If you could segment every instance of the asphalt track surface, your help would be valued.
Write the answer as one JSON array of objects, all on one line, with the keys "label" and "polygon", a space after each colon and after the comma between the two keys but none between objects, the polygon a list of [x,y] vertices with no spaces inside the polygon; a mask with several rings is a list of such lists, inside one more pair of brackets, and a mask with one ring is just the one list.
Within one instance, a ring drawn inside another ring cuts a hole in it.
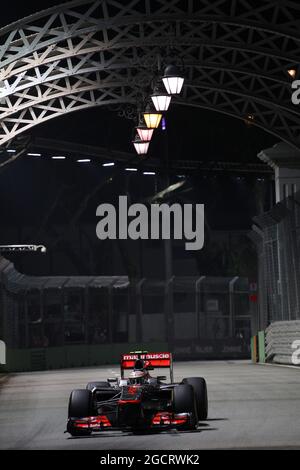
[{"label": "asphalt track surface", "polygon": [[111,431],[85,438],[71,438],[68,434],[64,434],[69,394],[73,388],[84,388],[88,381],[105,379],[118,374],[118,368],[113,366],[43,372],[22,373],[13,375],[0,386],[0,449],[32,449],[36,450],[55,449],[131,450],[138,449],[150,450],[231,449],[300,449],[300,369],[273,366],[255,365],[247,361],[203,362],[175,362],[175,380],[190,376],[204,376],[208,382],[209,404],[209,414],[207,422],[200,422],[198,430],[191,432],[170,431],[157,434],[135,436],[127,432]]}]

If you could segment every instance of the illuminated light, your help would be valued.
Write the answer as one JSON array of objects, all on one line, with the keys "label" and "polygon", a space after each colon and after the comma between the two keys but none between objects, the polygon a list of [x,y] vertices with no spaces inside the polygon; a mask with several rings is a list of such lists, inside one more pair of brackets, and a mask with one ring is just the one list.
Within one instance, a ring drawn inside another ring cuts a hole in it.
[{"label": "illuminated light", "polygon": [[28,156],[36,157],[40,157],[43,155],[39,153],[27,153]]},{"label": "illuminated light", "polygon": [[154,129],[158,128],[159,125],[162,118],[162,114],[154,109],[152,106],[148,105],[143,115],[146,125],[149,129]]},{"label": "illuminated light", "polygon": [[125,171],[137,172],[138,170],[135,168],[126,168]]},{"label": "illuminated light", "polygon": [[167,127],[166,124],[166,119],[164,116],[162,119],[162,130],[165,131]]},{"label": "illuminated light", "polygon": [[157,174],[154,172],[143,172],[143,175],[149,175],[153,176]]},{"label": "illuminated light", "polygon": [[89,159],[80,159],[76,161],[79,163],[88,163],[92,161]]},{"label": "illuminated light", "polygon": [[132,142],[138,155],[145,155],[148,153],[150,142],[148,141],[143,141],[137,138]]},{"label": "illuminated light", "polygon": [[105,163],[101,166],[106,167],[111,167],[115,166],[115,163],[111,162],[112,163]]},{"label": "illuminated light", "polygon": [[171,65],[170,65],[166,67],[162,80],[168,94],[171,95],[176,95],[180,94],[184,83],[184,78],[179,70],[177,66]]},{"label": "illuminated light", "polygon": [[297,72],[298,71],[294,68],[290,68],[292,69],[287,70],[287,72],[290,76],[291,77],[294,79],[295,79]]},{"label": "illuminated light", "polygon": [[64,156],[52,156],[51,158],[54,160],[64,160],[67,158]]},{"label": "illuminated light", "polygon": [[166,92],[162,85],[160,87],[159,85],[154,89],[154,93],[151,96],[152,101],[157,112],[166,112],[169,108],[171,101],[171,95],[166,93]]},{"label": "illuminated light", "polygon": [[154,129],[151,129],[144,125],[140,125],[136,127],[136,130],[141,141],[146,141],[150,142],[152,138],[154,131]]},{"label": "illuminated light", "polygon": [[10,149],[9,150],[8,148],[7,153],[16,153],[16,150]]},{"label": "illuminated light", "polygon": [[252,114],[247,114],[244,120],[244,121],[246,125],[246,126],[250,127],[250,126],[254,125],[255,121],[255,116]]}]

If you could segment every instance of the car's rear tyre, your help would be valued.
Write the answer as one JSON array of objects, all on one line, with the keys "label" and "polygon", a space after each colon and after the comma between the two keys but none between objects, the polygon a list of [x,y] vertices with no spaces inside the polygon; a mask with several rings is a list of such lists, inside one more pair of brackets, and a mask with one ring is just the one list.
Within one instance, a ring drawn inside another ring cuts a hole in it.
[{"label": "car's rear tyre", "polygon": [[207,387],[205,379],[201,377],[192,377],[183,379],[182,383],[191,385],[193,388],[195,393],[197,412],[199,421],[206,420],[208,415],[208,404]]},{"label": "car's rear tyre", "polygon": [[190,429],[195,429],[198,423],[197,410],[194,390],[192,385],[183,383],[173,388],[173,408],[175,413],[191,413],[191,420],[190,425],[183,427]]},{"label": "car's rear tyre", "polygon": [[111,387],[109,383],[106,381],[100,381],[96,382],[89,382],[86,387],[86,389],[91,391],[95,388],[109,388]]},{"label": "car's rear tyre", "polygon": [[[93,415],[93,404],[92,393],[90,390],[82,389],[73,390],[70,396],[69,402],[68,413],[68,418],[79,418],[88,417]],[[73,426],[71,421],[69,421],[67,431],[73,436],[87,436],[91,434],[91,430],[81,429],[77,429]]]}]

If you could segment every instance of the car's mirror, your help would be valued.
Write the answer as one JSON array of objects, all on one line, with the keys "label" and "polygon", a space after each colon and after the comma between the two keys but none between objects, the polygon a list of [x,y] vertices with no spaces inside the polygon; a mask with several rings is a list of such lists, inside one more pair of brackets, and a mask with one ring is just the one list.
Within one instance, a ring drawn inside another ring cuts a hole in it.
[{"label": "car's mirror", "polygon": [[165,376],[159,376],[158,375],[157,380],[162,381],[167,379],[167,377]]},{"label": "car's mirror", "polygon": [[109,378],[107,379],[108,383],[116,383],[117,382],[117,378],[113,377],[115,378]]}]

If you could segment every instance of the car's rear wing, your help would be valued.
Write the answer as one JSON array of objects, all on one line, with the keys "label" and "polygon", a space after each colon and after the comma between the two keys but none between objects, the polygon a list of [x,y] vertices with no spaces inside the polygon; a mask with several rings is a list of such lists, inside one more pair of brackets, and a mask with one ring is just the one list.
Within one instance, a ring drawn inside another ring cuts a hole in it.
[{"label": "car's rear wing", "polygon": [[150,353],[146,351],[135,351],[128,354],[121,355],[120,367],[121,369],[121,376],[123,379],[125,370],[133,369],[136,361],[140,359],[144,361],[147,369],[151,370],[155,368],[168,368],[170,372],[170,379],[173,384],[173,362],[172,353],[168,352],[160,352]]}]

